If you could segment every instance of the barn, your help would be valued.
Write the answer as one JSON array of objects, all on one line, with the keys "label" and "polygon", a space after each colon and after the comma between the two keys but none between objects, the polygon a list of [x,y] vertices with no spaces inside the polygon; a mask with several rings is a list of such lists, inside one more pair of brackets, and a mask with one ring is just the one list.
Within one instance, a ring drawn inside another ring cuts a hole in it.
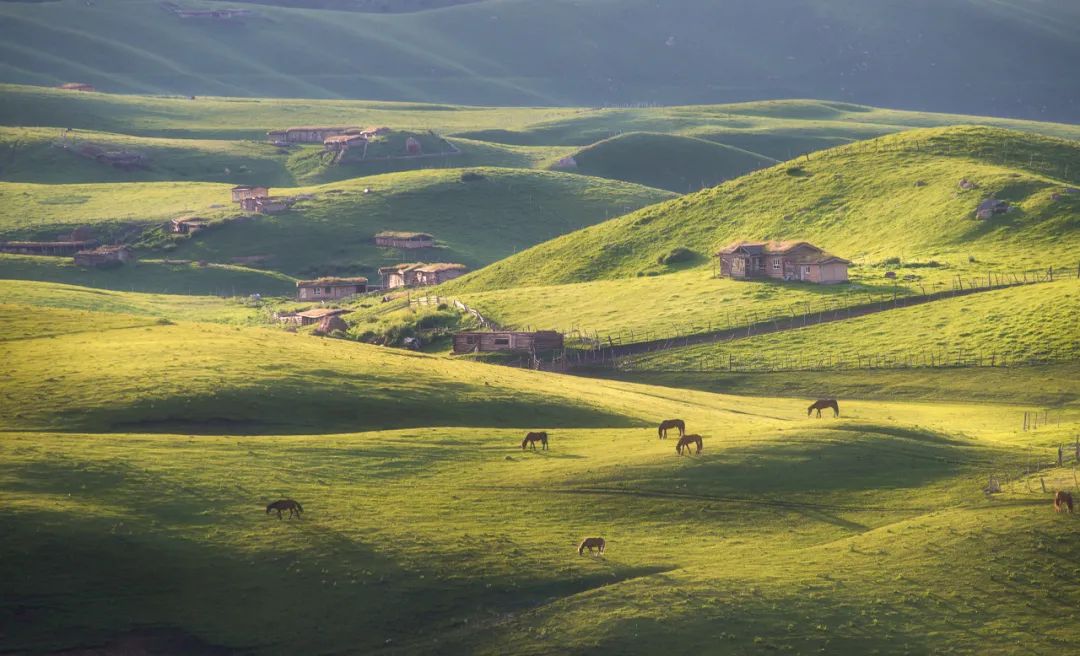
[{"label": "barn", "polygon": [[453,338],[453,352],[458,354],[482,352],[497,352],[501,351],[518,352],[538,352],[555,350],[563,348],[564,340],[562,334],[556,331],[537,331],[533,332],[515,331],[469,331],[455,334]]},{"label": "barn", "polygon": [[264,198],[269,196],[269,187],[241,185],[231,188],[231,197],[233,202],[242,202],[247,199]]},{"label": "barn", "polygon": [[127,246],[102,246],[95,249],[79,251],[74,256],[74,264],[78,266],[101,267],[118,266],[124,263],[134,261],[135,257],[133,251]]}]

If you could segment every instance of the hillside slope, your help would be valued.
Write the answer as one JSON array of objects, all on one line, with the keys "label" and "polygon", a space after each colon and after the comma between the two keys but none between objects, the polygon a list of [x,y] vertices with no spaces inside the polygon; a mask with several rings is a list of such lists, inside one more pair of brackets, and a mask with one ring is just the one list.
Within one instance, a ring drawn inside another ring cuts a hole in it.
[{"label": "hillside slope", "polygon": [[[1065,191],[1080,180],[1080,143],[990,128],[956,127],[912,131],[835,149],[777,166],[565,236],[526,251],[452,284],[453,291],[481,291],[515,286],[544,285],[667,273],[686,265],[664,266],[657,259],[677,248],[690,249],[692,265],[712,268],[718,248],[736,239],[804,239],[851,260],[868,264],[892,258],[930,261],[973,270],[1073,266],[1080,250],[1079,194]],[[1008,201],[1015,210],[982,222],[973,218],[977,205],[989,196]],[[978,189],[960,190],[957,185],[964,177],[977,183]]]},{"label": "hillside slope", "polygon": [[77,79],[114,92],[368,98],[488,104],[584,104],[727,102],[757,98],[818,97],[913,108],[986,113],[1074,121],[1080,89],[1065,66],[1080,57],[1080,43],[1068,26],[1080,22],[1080,10],[1069,0],[993,2],[989,0],[946,0],[922,5],[917,12],[897,0],[740,0],[722,3],[698,0],[659,4],[649,0],[515,0],[476,3],[408,14],[379,14],[250,5],[252,16],[228,20],[182,18],[142,0],[0,2],[0,80],[48,85]]},{"label": "hillside slope", "polygon": [[682,193],[699,189],[775,164],[775,160],[753,153],[702,139],[654,133],[629,133],[597,142],[572,154],[576,165],[572,170],[584,174],[627,181]]}]

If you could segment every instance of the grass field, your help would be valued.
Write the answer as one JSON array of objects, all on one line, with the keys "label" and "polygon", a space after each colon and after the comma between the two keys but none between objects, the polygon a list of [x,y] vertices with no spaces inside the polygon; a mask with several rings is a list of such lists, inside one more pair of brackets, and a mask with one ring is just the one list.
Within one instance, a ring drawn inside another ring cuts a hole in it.
[{"label": "grass field", "polygon": [[[254,16],[236,21],[182,19],[154,4],[133,0],[101,0],[92,4],[65,0],[54,2],[5,2],[0,8],[1,80],[51,85],[73,80],[89,82],[106,91],[198,95],[357,98],[512,105],[603,105],[700,103],[783,97],[826,97],[844,101],[1075,121],[1077,88],[1063,67],[1080,53],[1077,37],[1065,27],[1080,19],[1075,4],[1064,0],[998,2],[946,0],[917,13],[890,2],[857,3],[850,0],[810,0],[783,7],[785,20],[775,20],[777,8],[746,0],[723,3],[685,0],[676,12],[647,0],[595,0],[588,2],[521,0],[478,3],[406,14],[364,13],[269,6],[253,6]],[[40,44],[50,44],[48,56],[40,56]]]},{"label": "grass field", "polygon": [[[1021,410],[1002,388],[995,403],[844,400],[841,419],[806,420],[802,399],[722,395],[493,367],[255,328],[148,322],[147,316],[42,308],[32,313],[3,306],[20,334],[0,342],[5,386],[0,407],[0,483],[7,509],[2,518],[0,627],[9,648],[42,650],[141,643],[189,653],[218,647],[270,654],[353,651],[498,653],[708,651],[727,653],[1013,652],[1018,642],[1039,653],[1062,652],[1076,637],[1072,603],[1078,597],[1074,519],[1054,513],[1037,477],[1024,478],[1022,468],[1036,458],[1046,462],[1080,424],[1075,406],[1051,410],[1056,422],[1035,432],[1019,432]],[[656,440],[655,419],[679,415],[706,438],[704,454],[679,458],[671,441]],[[262,512],[268,500],[293,496],[305,506],[303,520],[278,521]],[[551,430],[551,451],[523,453],[517,443],[526,427]],[[585,535],[604,535],[609,543],[604,558],[577,556],[576,543]],[[1042,474],[1048,486],[1075,488],[1073,469],[1049,467]],[[1012,475],[1003,494],[983,498],[987,476]]]},{"label": "grass field", "polygon": [[626,365],[635,369],[690,370],[704,366],[715,368],[738,364],[745,368],[783,366],[784,362],[828,369],[841,360],[847,368],[867,359],[905,363],[916,357],[921,366],[932,352],[946,363],[995,356],[995,363],[1004,364],[1003,356],[1017,362],[1030,359],[1067,361],[1079,359],[1075,318],[1080,315],[1080,281],[1074,278],[1053,283],[999,290],[879,313],[852,319],[721,343],[673,349],[632,358]]}]

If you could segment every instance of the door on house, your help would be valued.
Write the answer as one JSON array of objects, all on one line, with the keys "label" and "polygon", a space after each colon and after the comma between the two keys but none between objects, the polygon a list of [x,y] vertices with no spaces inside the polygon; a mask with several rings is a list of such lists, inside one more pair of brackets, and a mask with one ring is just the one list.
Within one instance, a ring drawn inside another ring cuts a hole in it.
[{"label": "door on house", "polygon": [[749,275],[755,275],[763,268],[762,259],[759,257],[752,257],[751,259]]},{"label": "door on house", "polygon": [[808,265],[802,265],[800,268],[800,280],[808,280],[810,277],[810,271],[811,267]]}]

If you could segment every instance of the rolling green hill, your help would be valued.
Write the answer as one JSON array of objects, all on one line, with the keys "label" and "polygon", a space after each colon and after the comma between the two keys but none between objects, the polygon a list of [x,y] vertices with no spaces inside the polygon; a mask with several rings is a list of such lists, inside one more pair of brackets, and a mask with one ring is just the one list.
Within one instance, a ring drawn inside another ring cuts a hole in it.
[{"label": "rolling green hill", "polygon": [[707,187],[776,163],[773,159],[701,139],[653,133],[630,133],[597,142],[572,154],[577,165],[571,170],[588,175],[623,180],[682,193]]},{"label": "rolling green hill", "polygon": [[[1071,468],[1046,465],[1080,422],[1076,408],[1054,408],[1056,423],[1034,432],[1020,432],[1021,405],[844,400],[841,419],[806,420],[802,399],[727,396],[489,366],[259,328],[155,321],[147,315],[3,304],[0,319],[15,329],[0,341],[0,372],[7,381],[0,405],[0,486],[5,500],[0,547],[0,629],[9,648],[36,651],[141,648],[185,653],[236,650],[259,654],[382,650],[388,653],[573,653],[728,652],[1011,651],[1018,640],[1041,652],[1065,652],[1076,638],[1073,600],[1079,598],[1073,518],[1052,512],[1048,490],[1073,487]],[[705,439],[703,454],[679,458],[671,441],[656,440],[656,417],[682,416]],[[265,503],[284,496],[302,502],[304,518],[280,521],[264,512]],[[519,445],[524,428],[550,430],[551,450],[524,453]],[[590,534],[608,539],[604,557],[578,556],[576,544]],[[105,293],[115,310],[157,303],[128,294]],[[1003,492],[986,498],[980,491],[992,475],[1003,480]],[[1045,463],[1040,476],[1023,474],[1033,457]]]},{"label": "rolling green hill", "polygon": [[[955,127],[911,131],[834,149],[764,170],[698,193],[649,207],[632,214],[545,243],[451,284],[452,291],[476,291],[661,274],[695,265],[702,269],[714,267],[717,248],[737,239],[803,239],[861,264],[871,265],[894,258],[912,262],[933,262],[960,270],[1016,269],[1074,265],[1078,251],[1077,205],[1080,195],[1064,191],[1080,179],[1080,146],[1077,142],[981,127]],[[976,206],[989,196],[1007,200],[1016,210],[983,222],[974,218]],[[661,265],[657,260],[677,247],[692,251],[688,263]],[[957,187],[963,177],[974,181],[980,188],[964,191]]]},{"label": "rolling green hill", "polygon": [[[489,104],[598,105],[717,102],[783,97],[819,97],[883,105],[1073,121],[1078,89],[1066,66],[1080,56],[1080,44],[1068,26],[1080,20],[1080,12],[1070,0],[942,0],[913,11],[907,4],[890,0],[802,0],[798,2],[743,0],[721,3],[693,0],[660,5],[650,0],[511,0],[480,2],[415,13],[387,14],[250,5],[253,16],[230,20],[182,18],[156,4],[133,0],[0,2],[0,80],[41,85],[83,80],[107,91],[199,95],[341,97]],[[222,8],[222,4],[191,1],[183,7]]]},{"label": "rolling green hill", "polygon": [[[273,194],[305,196],[287,213],[230,221],[238,215],[226,185],[188,182],[46,185],[0,183],[0,190],[12,201],[0,219],[0,236],[7,238],[52,238],[79,225],[89,226],[101,237],[128,238],[168,247],[168,258],[223,263],[257,264],[261,268],[297,276],[330,273],[359,273],[374,276],[376,267],[404,260],[451,261],[478,267],[565,232],[671,197],[671,193],[631,184],[555,172],[484,168],[469,169],[483,178],[463,183],[459,169],[402,172],[368,177],[319,186],[272,190]],[[383,230],[430,231],[438,240],[439,248],[408,252],[374,247],[373,234]],[[192,238],[170,239],[157,227],[182,214],[199,214],[219,221],[216,225]],[[72,282],[65,278],[45,278]]]}]

